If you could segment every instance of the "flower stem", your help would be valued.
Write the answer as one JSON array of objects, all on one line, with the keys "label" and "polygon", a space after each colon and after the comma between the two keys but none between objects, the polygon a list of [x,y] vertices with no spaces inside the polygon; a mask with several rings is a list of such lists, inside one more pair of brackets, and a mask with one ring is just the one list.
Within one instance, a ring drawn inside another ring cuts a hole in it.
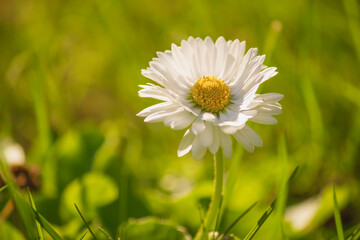
[{"label": "flower stem", "polygon": [[[209,207],[204,220],[204,228],[202,226],[200,227],[198,232],[195,238],[195,239],[209,239],[206,237],[204,238],[204,234],[211,231],[215,231],[214,226],[218,214],[220,214],[220,204],[223,192],[223,176],[224,172],[223,159],[222,153],[223,152],[219,151],[214,155],[214,190]],[[203,228],[207,232],[203,233]]]}]

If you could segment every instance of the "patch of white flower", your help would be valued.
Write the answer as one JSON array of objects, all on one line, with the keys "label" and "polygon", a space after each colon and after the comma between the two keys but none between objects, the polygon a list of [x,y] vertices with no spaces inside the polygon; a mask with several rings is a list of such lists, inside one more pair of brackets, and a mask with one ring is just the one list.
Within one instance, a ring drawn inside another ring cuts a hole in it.
[{"label": "patch of white flower", "polygon": [[142,74],[156,83],[154,84],[140,85],[139,96],[157,99],[163,102],[146,108],[137,115],[145,118],[145,122],[162,122],[173,129],[187,129],[178,149],[178,156],[183,156],[191,150],[195,159],[201,159],[208,149],[213,155],[222,147],[225,158],[230,158],[232,154],[232,135],[248,152],[254,152],[254,146],[262,146],[262,139],[246,123],[250,121],[265,124],[274,124],[278,122],[273,116],[281,113],[281,105],[277,102],[282,99],[283,95],[276,93],[257,94],[256,92],[260,84],[277,74],[276,68],[263,65],[265,55],[257,56],[257,48],[250,48],[245,55],[245,42],[236,41],[226,41],[223,37],[219,37],[215,42],[209,37],[203,39],[190,37],[187,41],[183,40],[180,46],[172,44],[171,49],[164,52],[157,52],[157,58],[153,58],[147,69],[142,70]]}]

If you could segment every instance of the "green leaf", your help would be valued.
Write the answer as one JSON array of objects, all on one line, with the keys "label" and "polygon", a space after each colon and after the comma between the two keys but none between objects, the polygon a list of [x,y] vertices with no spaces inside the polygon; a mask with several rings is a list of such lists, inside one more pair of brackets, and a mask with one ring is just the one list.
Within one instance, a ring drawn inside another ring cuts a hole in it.
[{"label": "green leaf", "polygon": [[19,240],[26,240],[20,231],[14,226],[10,223],[6,221],[2,222],[1,221],[0,228],[0,239],[4,239]]},{"label": "green leaf", "polygon": [[162,240],[166,239],[177,240],[187,240],[191,238],[185,233],[183,229],[176,226],[166,221],[162,221],[158,219],[154,218],[142,218],[144,219],[132,220],[124,227],[122,233],[123,239],[130,240]]},{"label": "green leaf", "polygon": [[336,226],[338,236],[339,240],[344,240],[344,235],[342,223],[341,219],[340,212],[336,196],[336,193],[335,186],[333,186],[333,195],[334,211],[334,215]]},{"label": "green leaf", "polygon": [[62,198],[62,206],[63,214],[67,214],[65,217],[76,216],[77,213],[73,206],[73,203],[76,202],[79,207],[85,211],[90,215],[98,208],[109,204],[114,201],[118,198],[118,189],[116,185],[112,179],[106,175],[99,173],[93,172],[85,175],[80,179],[77,179],[68,185],[64,191]]}]

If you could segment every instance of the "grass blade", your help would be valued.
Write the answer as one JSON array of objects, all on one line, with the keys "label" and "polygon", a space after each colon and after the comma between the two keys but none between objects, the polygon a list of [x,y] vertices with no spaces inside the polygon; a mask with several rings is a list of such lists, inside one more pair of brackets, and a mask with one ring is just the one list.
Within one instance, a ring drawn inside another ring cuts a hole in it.
[{"label": "grass blade", "polygon": [[101,232],[106,236],[108,240],[112,240],[112,236],[111,238],[110,234],[107,233],[102,227],[98,226],[97,227],[99,230]]},{"label": "grass blade", "polygon": [[46,100],[44,86],[45,79],[39,57],[36,53],[32,53],[32,58],[34,66],[34,69],[31,80],[30,89],[32,97],[35,114],[38,134],[38,143],[40,147],[41,155],[41,159],[42,163],[45,159],[44,156],[50,145],[51,140],[51,136],[47,110],[46,105]]},{"label": "grass blade", "polygon": [[274,209],[275,201],[276,201],[275,199],[267,210],[266,210],[257,223],[246,236],[244,239],[245,240],[249,240],[253,238],[257,232],[261,227],[267,219],[270,216]]},{"label": "grass blade", "polygon": [[8,167],[3,160],[4,159],[0,159],[0,175],[3,180],[6,184],[5,186],[1,188],[1,192],[2,191],[7,188],[8,188],[10,195],[13,200],[16,210],[20,218],[21,224],[23,228],[23,230],[25,234],[28,239],[37,239],[33,224],[34,224],[34,217],[30,207],[27,202],[23,199],[21,195],[18,193],[16,185],[13,180],[10,173],[9,174],[9,169]]},{"label": "grass blade", "polygon": [[287,181],[287,185],[288,184],[292,181],[296,174],[299,168],[299,166],[297,166],[294,170],[290,176]]},{"label": "grass blade", "polygon": [[0,192],[1,192],[7,188],[7,185],[4,186],[0,188]]},{"label": "grass blade", "polygon": [[[26,202],[16,189],[15,185],[12,181],[12,179],[1,159],[0,160],[0,168],[2,175],[6,177],[7,185],[6,185],[13,200],[17,211],[20,217],[27,239],[41,239],[39,235],[35,232],[34,221],[40,223],[41,227],[47,231],[51,237],[55,240],[63,240],[51,226],[44,217],[43,217],[31,206]],[[1,190],[1,191],[5,189],[5,185]]]},{"label": "grass blade", "polygon": [[346,15],[348,22],[349,29],[352,36],[354,42],[354,46],[357,54],[358,59],[360,62],[360,26],[359,21],[360,17],[359,8],[358,2],[355,0],[343,0],[343,3]]},{"label": "grass blade", "polygon": [[13,183],[8,183],[8,186],[10,194],[13,200],[22,225],[24,229],[24,232],[28,240],[29,239],[37,239],[37,235],[35,231],[34,225],[35,219],[34,220],[34,215],[29,205],[22,197],[18,192],[15,187]]},{"label": "grass blade", "polygon": [[33,211],[35,215],[36,220],[40,223],[41,227],[55,240],[63,240],[63,238],[55,231],[47,220],[39,213],[34,209],[32,208]]},{"label": "grass blade", "polygon": [[201,203],[199,203],[198,206],[200,217],[201,224],[201,228],[204,234],[205,232],[206,234],[206,231],[204,223],[204,215],[202,209],[203,209]]},{"label": "grass blade", "polygon": [[[276,203],[276,198],[271,204],[270,206],[264,213],[258,221],[257,223],[245,237],[243,240],[249,240],[253,238],[257,232],[261,227],[273,211]],[[299,167],[297,166],[292,173],[288,179],[287,184],[288,184],[292,181],[295,176],[297,172]]]},{"label": "grass blade", "polygon": [[344,240],[344,235],[342,223],[340,213],[338,204],[336,196],[335,186],[333,186],[333,195],[334,211],[334,215],[336,226],[338,237],[339,240]]},{"label": "grass blade", "polygon": [[356,226],[358,227],[354,230],[353,231],[350,235],[347,236],[347,240],[356,240],[360,239],[360,226]]},{"label": "grass blade", "polygon": [[223,234],[219,235],[220,236],[216,239],[223,239],[223,237],[227,235],[230,230],[236,225],[238,221],[246,215],[257,203],[256,201],[254,204],[253,204],[240,215],[228,228]]},{"label": "grass blade", "polygon": [[[37,229],[38,238],[39,240],[43,240],[44,239],[41,226],[39,222],[36,219],[36,231]],[[33,198],[29,189],[28,187],[27,190],[28,194],[30,202],[30,203],[33,209],[36,211],[36,206],[34,202]]]},{"label": "grass blade", "polygon": [[97,239],[95,235],[91,229],[87,222],[80,211],[76,204],[74,202],[75,207],[81,218],[85,224],[91,234],[95,240],[96,239]]},{"label": "grass blade", "polygon": [[89,231],[87,229],[84,234],[81,236],[80,240],[84,239],[84,238]]}]

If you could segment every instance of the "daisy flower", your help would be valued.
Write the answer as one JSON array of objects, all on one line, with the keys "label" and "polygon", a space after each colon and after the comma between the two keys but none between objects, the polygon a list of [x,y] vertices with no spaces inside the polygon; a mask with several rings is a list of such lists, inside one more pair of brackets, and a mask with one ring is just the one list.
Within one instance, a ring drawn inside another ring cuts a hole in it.
[{"label": "daisy flower", "polygon": [[203,39],[190,37],[187,41],[183,40],[180,46],[172,44],[171,49],[164,52],[157,52],[157,57],[149,63],[150,67],[142,70],[142,75],[154,81],[157,84],[140,85],[139,96],[157,99],[164,102],[148,107],[136,115],[146,117],[144,122],[164,122],[165,125],[177,130],[188,128],[178,148],[178,157],[183,156],[191,150],[195,159],[201,159],[208,149],[213,155],[222,147],[225,158],[232,158],[232,143],[231,134],[248,152],[254,152],[254,146],[262,146],[262,141],[258,134],[247,125],[247,121],[265,124],[274,124],[278,121],[271,115],[281,114],[281,105],[277,102],[282,99],[283,95],[276,93],[257,94],[256,92],[260,84],[277,74],[276,68],[263,65],[265,55],[257,56],[257,48],[250,48],[245,55],[245,41],[226,41],[223,37],[219,37],[215,42],[209,37]]}]

